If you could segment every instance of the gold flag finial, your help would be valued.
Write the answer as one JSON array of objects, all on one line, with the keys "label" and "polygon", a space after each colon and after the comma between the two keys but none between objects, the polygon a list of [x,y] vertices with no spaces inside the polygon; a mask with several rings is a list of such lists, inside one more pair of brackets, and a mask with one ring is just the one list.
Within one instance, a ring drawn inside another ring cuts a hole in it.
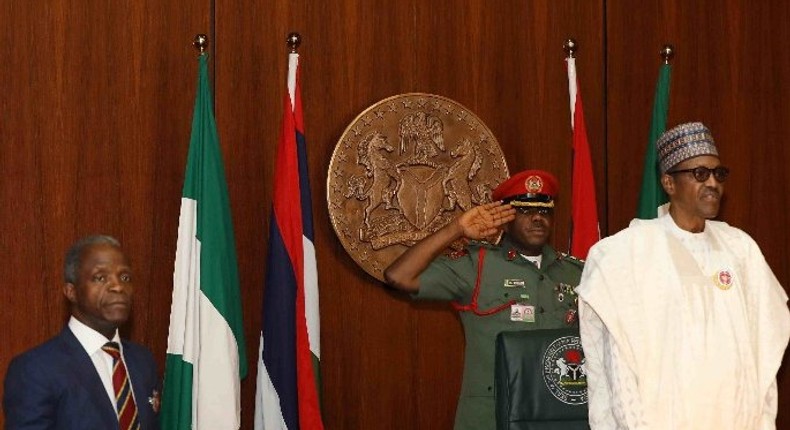
[{"label": "gold flag finial", "polygon": [[289,48],[289,53],[297,53],[298,48],[301,43],[301,37],[299,33],[293,32],[288,35],[286,42]]},{"label": "gold flag finial", "polygon": [[670,64],[670,62],[674,56],[675,54],[674,47],[670,44],[665,44],[662,48],[660,52],[661,57],[663,58],[664,64]]},{"label": "gold flag finial", "polygon": [[567,55],[567,58],[575,58],[575,53],[578,49],[578,45],[576,41],[572,38],[569,38],[564,42],[563,47]]},{"label": "gold flag finial", "polygon": [[200,55],[203,55],[207,49],[209,44],[207,34],[197,34],[194,39],[193,45],[198,51]]}]

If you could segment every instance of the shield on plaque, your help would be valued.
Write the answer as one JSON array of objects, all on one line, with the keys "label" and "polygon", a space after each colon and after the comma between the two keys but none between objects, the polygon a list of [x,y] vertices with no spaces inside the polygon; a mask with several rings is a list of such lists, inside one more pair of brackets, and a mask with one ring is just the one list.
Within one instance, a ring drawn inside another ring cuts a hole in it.
[{"label": "shield on plaque", "polygon": [[444,191],[442,185],[444,178],[445,169],[422,165],[404,166],[398,170],[401,175],[396,193],[402,214],[412,225],[422,230],[434,220],[440,213],[444,199]]}]

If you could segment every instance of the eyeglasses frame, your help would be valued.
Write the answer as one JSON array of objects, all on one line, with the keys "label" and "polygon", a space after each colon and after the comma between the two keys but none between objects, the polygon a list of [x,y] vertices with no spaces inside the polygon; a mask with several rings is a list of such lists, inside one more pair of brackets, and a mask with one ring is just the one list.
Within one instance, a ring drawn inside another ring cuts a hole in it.
[{"label": "eyeglasses frame", "polygon": [[[697,166],[693,168],[686,169],[672,170],[667,171],[666,174],[672,175],[682,173],[692,173],[692,176],[697,182],[704,183],[710,178],[711,174],[717,182],[721,183],[725,182],[730,173],[730,169],[720,165],[713,168],[709,168],[704,166]],[[704,179],[699,177],[704,174]]]}]

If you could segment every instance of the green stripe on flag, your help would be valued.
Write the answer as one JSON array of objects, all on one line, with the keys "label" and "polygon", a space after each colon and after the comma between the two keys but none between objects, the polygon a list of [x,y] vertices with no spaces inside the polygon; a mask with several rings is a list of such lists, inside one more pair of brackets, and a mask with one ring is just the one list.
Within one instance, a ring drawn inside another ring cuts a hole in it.
[{"label": "green stripe on flag", "polygon": [[165,366],[167,370],[165,380],[165,384],[166,390],[164,390],[161,402],[163,406],[161,411],[160,424],[163,429],[170,429],[187,430],[191,428],[192,406],[193,366],[184,360],[182,355],[178,354],[167,354]]}]

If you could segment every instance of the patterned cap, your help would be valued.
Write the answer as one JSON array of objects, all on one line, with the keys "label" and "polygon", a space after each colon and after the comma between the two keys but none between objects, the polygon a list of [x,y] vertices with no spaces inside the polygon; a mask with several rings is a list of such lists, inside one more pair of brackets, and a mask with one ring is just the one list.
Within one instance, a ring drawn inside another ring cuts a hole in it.
[{"label": "patterned cap", "polygon": [[703,155],[709,155],[718,156],[718,152],[714,141],[709,129],[700,122],[692,122],[679,125],[663,133],[658,139],[656,144],[661,172],[665,173],[671,168],[682,162],[691,158]]},{"label": "patterned cap", "polygon": [[492,193],[492,200],[497,201],[501,200],[509,203],[514,206],[521,206],[554,207],[554,200],[558,193],[559,186],[555,177],[551,174],[545,171],[537,170],[527,170],[518,173],[512,176],[497,187]]}]

